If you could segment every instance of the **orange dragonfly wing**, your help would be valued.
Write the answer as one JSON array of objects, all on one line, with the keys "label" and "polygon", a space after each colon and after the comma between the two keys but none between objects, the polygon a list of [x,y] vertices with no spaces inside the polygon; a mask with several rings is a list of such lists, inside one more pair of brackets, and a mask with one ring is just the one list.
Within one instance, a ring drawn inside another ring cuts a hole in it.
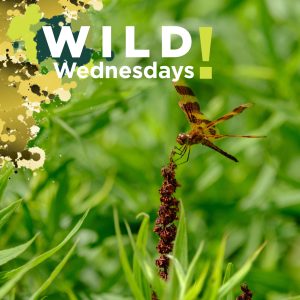
[{"label": "orange dragonfly wing", "polygon": [[219,134],[209,135],[205,134],[206,139],[207,138],[220,139],[229,137],[230,138],[266,138],[266,136],[247,135],[240,135],[224,134]]},{"label": "orange dragonfly wing", "polygon": [[194,93],[193,93],[192,89],[185,85],[184,83],[180,82],[175,82],[174,85],[177,92],[182,98],[180,99],[179,104],[180,107],[185,114],[192,128],[195,128],[197,124],[198,125],[197,127],[202,124],[211,123],[204,116],[201,111],[200,106]]},{"label": "orange dragonfly wing", "polygon": [[212,123],[204,115],[201,111],[199,103],[196,97],[191,88],[190,88],[183,83],[179,81],[174,84],[176,90],[178,94],[182,97],[179,102],[179,105],[185,114],[189,122],[191,127],[191,131],[198,132],[200,128],[202,133],[213,135],[219,132],[217,130],[214,125],[209,127],[206,125]]},{"label": "orange dragonfly wing", "polygon": [[243,104],[237,107],[230,112],[215,120],[207,124],[207,127],[212,127],[220,123],[230,119],[235,116],[241,113],[246,109],[252,106],[252,103],[245,103],[247,104]]}]

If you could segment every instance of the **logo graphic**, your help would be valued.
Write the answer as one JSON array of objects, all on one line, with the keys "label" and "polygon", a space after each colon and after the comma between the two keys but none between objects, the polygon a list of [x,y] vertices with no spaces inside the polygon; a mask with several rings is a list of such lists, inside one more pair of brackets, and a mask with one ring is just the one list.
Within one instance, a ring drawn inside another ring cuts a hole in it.
[{"label": "logo graphic", "polygon": [[[110,25],[92,29],[101,30],[102,38],[101,50],[93,49],[91,41],[91,28],[89,24],[88,11],[101,10],[103,6],[101,0],[78,1],[66,1],[62,0],[50,2],[44,0],[34,1],[0,1],[0,86],[2,93],[2,98],[0,104],[0,167],[7,161],[12,161],[16,168],[25,167],[33,170],[43,166],[45,159],[45,152],[41,148],[34,146],[34,140],[40,130],[37,120],[44,104],[49,104],[53,102],[70,101],[72,89],[76,88],[78,80],[90,77],[100,79],[104,78],[137,79],[143,78],[150,79],[158,78],[177,81],[181,78],[192,79],[198,71],[194,70],[194,66],[179,66],[159,65],[153,54],[153,49],[139,49],[136,45],[136,33],[137,29],[133,26],[125,26],[125,54],[120,58],[123,63],[133,58],[140,58],[141,65],[114,65],[114,58],[115,54],[112,45],[112,33],[114,29]],[[161,26],[161,37],[160,52],[162,58],[175,58],[187,55],[191,49],[193,44],[191,34],[185,28],[178,26]],[[212,27],[199,27],[202,62],[206,64],[210,59],[210,53],[212,34]],[[199,70],[199,79],[212,79],[212,67],[201,66]],[[152,64],[142,64],[144,58],[153,59]],[[174,40],[178,43],[173,46]]]},{"label": "logo graphic", "polygon": [[[52,26],[43,26],[44,37],[39,36],[40,39],[38,45],[48,44],[45,56],[50,56],[64,63],[55,62],[54,65],[58,77],[61,78],[66,75],[69,78],[73,78],[75,74],[82,80],[88,77],[97,78],[119,78],[126,79],[131,78],[138,79],[143,78],[152,79],[156,78],[165,79],[170,79],[177,81],[182,78],[190,79],[194,77],[194,66],[158,66],[157,61],[153,61],[152,65],[143,66],[139,65],[132,66],[126,65],[121,66],[105,65],[102,61],[97,65],[89,67],[80,65],[77,60],[81,58],[85,60],[89,57],[88,50],[84,47],[89,34],[90,26],[81,26],[78,34],[76,34],[76,40],[70,27],[66,25],[62,27],[56,39]],[[181,57],[189,53],[192,46],[192,39],[190,33],[185,29],[179,26],[161,26],[161,58],[172,58]],[[135,40],[135,26],[126,26],[125,33],[125,55],[124,60],[127,58],[151,58],[151,53],[150,49],[136,49]],[[212,27],[199,27],[200,39],[200,43],[202,51],[202,59],[205,63],[209,61],[212,35]],[[112,48],[112,28],[109,26],[102,26],[102,49],[101,54],[103,58],[111,58],[113,53]],[[200,67],[199,79],[212,79],[212,67]],[[172,48],[172,41],[176,38],[180,40],[180,47]],[[66,52],[72,56],[66,59]]]}]

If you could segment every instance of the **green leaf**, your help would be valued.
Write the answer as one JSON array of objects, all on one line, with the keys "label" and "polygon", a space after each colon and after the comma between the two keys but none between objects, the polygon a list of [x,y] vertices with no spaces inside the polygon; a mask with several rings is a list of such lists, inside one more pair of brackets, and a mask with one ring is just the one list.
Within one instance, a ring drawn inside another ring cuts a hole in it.
[{"label": "green leaf", "polygon": [[144,213],[142,214],[140,214],[136,217],[138,218],[142,216],[143,218],[143,220],[138,233],[136,244],[137,250],[138,248],[141,252],[142,253],[146,253],[146,247],[148,238],[149,222],[149,215],[148,215]]},{"label": "green leaf", "polygon": [[174,266],[174,269],[176,273],[180,286],[180,290],[183,291],[185,290],[185,284],[186,286],[185,278],[185,274],[183,268],[180,263],[174,256],[170,255],[167,256],[171,259],[171,260]]},{"label": "green leaf", "polygon": [[221,285],[222,277],[223,263],[224,257],[227,238],[225,237],[224,237],[219,248],[212,274],[209,280],[208,284],[204,297],[205,300],[216,300],[218,296],[218,291]]},{"label": "green leaf", "polygon": [[78,231],[82,225],[86,217],[87,217],[88,211],[87,211],[74,227],[62,242],[55,247],[48,251],[34,258],[22,266],[18,268],[11,271],[5,273],[2,277],[3,280],[9,279],[5,284],[1,286],[0,291],[0,299],[1,299],[10,292],[10,291],[22,278],[25,274],[52,256],[62,248]]},{"label": "green leaf", "polygon": [[232,263],[228,263],[226,269],[223,281],[223,284],[227,282],[231,276],[233,267],[233,264]]},{"label": "green leaf", "polygon": [[126,278],[132,293],[137,300],[143,300],[144,298],[143,294],[138,285],[135,279],[132,269],[131,269],[123,243],[122,238],[119,222],[118,214],[116,209],[114,209],[114,220],[115,228],[117,239],[119,251],[119,254],[124,273],[125,277]]},{"label": "green leaf", "polygon": [[143,270],[145,264],[140,262],[145,259],[146,254],[147,256],[146,248],[148,236],[149,222],[149,216],[146,214],[139,214],[144,216],[144,219],[141,225],[136,242],[133,237],[129,224],[125,221],[125,224],[128,234],[133,250],[134,255],[133,258],[133,273],[139,287],[143,292],[146,298],[150,300],[151,298],[151,293],[149,281],[147,281],[146,277]]},{"label": "green leaf", "polygon": [[204,247],[204,242],[201,242],[198,248],[196,253],[193,258],[189,266],[186,278],[186,285],[189,286],[191,282],[194,275],[196,266],[198,262]]},{"label": "green leaf", "polygon": [[19,206],[22,201],[23,200],[18,200],[14,202],[13,203],[6,207],[1,210],[0,211],[0,230],[4,224],[8,221],[10,217],[13,213]]},{"label": "green leaf", "polygon": [[17,246],[13,248],[7,249],[0,251],[0,266],[1,266],[12,260],[20,255],[25,251],[27,250],[30,245],[31,245],[38,235],[37,233],[32,239],[25,243],[21,245]]},{"label": "green leaf", "polygon": [[62,119],[57,116],[52,116],[52,121],[57,124],[68,133],[80,144],[81,144],[81,140],[80,137],[77,132]]},{"label": "green leaf", "polygon": [[203,249],[204,243],[202,242],[199,246],[195,255],[189,267],[188,268],[187,274],[186,275],[182,267],[179,262],[175,259],[174,262],[174,266],[180,286],[180,294],[179,299],[185,299],[185,295],[187,290],[191,283],[193,277],[197,277],[195,276],[194,275],[195,269],[200,257],[201,253]]},{"label": "green leaf", "polygon": [[142,271],[147,281],[148,286],[150,286],[153,291],[155,291],[159,298],[159,299],[163,299],[163,295],[165,290],[166,284],[166,282],[159,277],[157,268],[156,267],[153,258],[152,258],[148,255],[144,256],[140,254],[138,250],[136,250],[136,254],[138,259],[138,264],[139,262]]},{"label": "green leaf", "polygon": [[134,251],[133,264],[133,272],[137,282],[138,282],[139,286],[143,289],[144,295],[148,295],[147,299],[151,299],[151,292],[149,284],[146,279],[144,275],[140,265],[137,251],[141,254],[144,258],[146,254],[146,249],[148,237],[149,223],[149,217],[147,214],[143,214],[138,216],[143,216],[143,220],[139,230],[136,242],[136,251]]},{"label": "green leaf", "polygon": [[[233,269],[233,265],[232,263],[228,263],[226,269],[223,281],[223,285],[224,284],[230,279]],[[233,291],[232,289],[228,294],[226,298],[226,299],[227,300],[234,300],[234,296]],[[223,298],[224,300],[225,300],[225,298]]]},{"label": "green leaf", "polygon": [[[157,295],[162,295],[164,289],[163,285],[166,283],[158,276],[158,271],[154,263],[152,257],[151,259],[146,250],[146,247],[148,235],[149,216],[145,214],[139,214],[145,216],[145,219],[144,219],[138,234],[137,243],[135,243],[131,230],[127,222],[125,223],[131,244],[134,251],[134,256],[133,260],[140,266],[136,266],[136,269],[133,268],[133,273],[139,285],[143,291],[145,297],[151,299],[152,291],[156,291]],[[142,273],[141,282],[138,281],[138,275],[139,269]],[[136,246],[140,243],[141,247]]]},{"label": "green leaf", "polygon": [[237,285],[241,282],[250,270],[252,266],[253,263],[264,248],[266,244],[263,244],[246,262],[225,284],[223,284],[218,293],[219,297],[224,297],[228,293]]},{"label": "green leaf", "polygon": [[6,163],[1,169],[0,176],[0,200],[1,200],[3,193],[7,185],[8,180],[11,175],[13,171],[13,167],[12,164],[10,164]]},{"label": "green leaf", "polygon": [[184,209],[182,202],[181,203],[180,208],[181,214],[180,212],[180,217],[178,227],[176,238],[174,245],[174,251],[173,249],[174,256],[180,263],[181,264],[184,271],[187,271],[188,261],[188,253],[187,230],[185,214]]},{"label": "green leaf", "polygon": [[40,299],[39,298],[39,296],[49,287],[59,274],[62,270],[74,252],[75,249],[77,245],[78,241],[71,247],[71,248],[63,259],[57,266],[50,275],[47,279],[35,293],[31,296],[30,300]]},{"label": "green leaf", "polygon": [[192,300],[197,299],[198,296],[201,292],[204,285],[205,280],[207,276],[209,268],[209,263],[207,262],[204,266],[197,279],[190,289],[187,292],[184,298],[184,300]]},{"label": "green leaf", "polygon": [[113,186],[115,179],[115,175],[116,174],[112,173],[107,176],[107,177],[103,185],[100,190],[85,201],[82,203],[78,203],[74,208],[74,212],[77,213],[81,213],[85,211],[89,208],[90,209],[99,205],[107,198],[113,187]]}]

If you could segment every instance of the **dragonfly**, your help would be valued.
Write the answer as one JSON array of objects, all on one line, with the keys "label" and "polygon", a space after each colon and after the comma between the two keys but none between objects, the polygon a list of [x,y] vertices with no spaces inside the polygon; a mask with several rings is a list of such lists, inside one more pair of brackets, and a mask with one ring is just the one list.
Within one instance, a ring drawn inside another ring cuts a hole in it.
[{"label": "dragonfly", "polygon": [[208,120],[200,110],[200,106],[195,95],[190,87],[179,81],[174,83],[175,88],[178,94],[182,97],[179,102],[179,105],[185,114],[190,125],[190,130],[186,133],[181,133],[178,135],[176,140],[180,147],[175,147],[174,154],[178,154],[179,156],[178,160],[182,158],[188,151],[186,162],[189,160],[191,146],[197,144],[201,144],[214,150],[229,159],[235,162],[238,162],[237,158],[223,150],[214,144],[214,141],[224,138],[265,138],[265,136],[247,135],[220,134],[216,126],[217,125],[234,117],[242,113],[243,111],[252,106],[252,104],[250,103],[243,104],[233,109],[232,111],[213,121]]}]

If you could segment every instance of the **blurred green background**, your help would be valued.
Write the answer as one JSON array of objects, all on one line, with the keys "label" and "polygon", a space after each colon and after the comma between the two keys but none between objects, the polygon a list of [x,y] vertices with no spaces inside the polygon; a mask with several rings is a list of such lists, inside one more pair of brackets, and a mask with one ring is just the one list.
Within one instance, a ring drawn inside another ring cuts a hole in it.
[{"label": "blurred green background", "polygon": [[[111,25],[113,29],[113,46],[116,56],[112,64],[120,65],[151,64],[154,59],[162,65],[194,65],[196,72],[195,78],[187,82],[195,91],[205,115],[210,119],[220,116],[242,103],[253,102],[255,106],[237,117],[219,126],[221,133],[268,135],[266,140],[226,140],[217,142],[220,147],[237,157],[240,162],[236,164],[213,151],[199,145],[193,147],[189,163],[179,166],[177,176],[182,186],[176,195],[183,201],[187,217],[191,255],[201,240],[206,240],[206,256],[211,255],[224,233],[230,234],[225,258],[238,268],[264,241],[269,241],[266,248],[245,280],[254,292],[254,299],[278,300],[288,296],[300,294],[300,175],[299,86],[300,72],[300,2],[295,0],[235,0],[189,1],[147,0],[141,1],[114,0],[105,2],[102,12],[89,14],[95,26],[92,30],[95,46],[101,46],[101,25]],[[80,241],[75,254],[49,290],[47,299],[132,299],[120,266],[112,216],[113,205],[117,208],[121,218],[128,221],[134,232],[138,230],[140,221],[136,219],[138,213],[147,212],[154,223],[159,205],[160,169],[166,163],[178,133],[188,131],[188,124],[177,103],[179,99],[170,80],[143,80],[120,79],[98,80],[81,80],[69,104],[54,102],[36,117],[42,129],[34,144],[46,149],[47,159],[44,168],[33,173],[24,169],[12,175],[2,198],[2,206],[23,197],[24,201],[10,222],[2,229],[0,243],[2,249],[27,241],[37,232],[41,233],[36,244],[20,258],[4,268],[12,268],[60,242],[81,214],[89,207],[93,208],[79,233]],[[187,56],[175,59],[161,59],[160,54],[160,25],[179,25],[189,30],[193,38],[193,48]],[[197,69],[202,66],[198,26],[213,26],[213,37],[210,64],[213,68],[213,80],[198,80]],[[27,275],[18,288],[24,299],[40,286],[63,256],[62,251]],[[125,25],[136,25],[137,46],[153,50],[151,60],[124,59]],[[153,234],[148,246],[155,260],[157,237]]]}]

